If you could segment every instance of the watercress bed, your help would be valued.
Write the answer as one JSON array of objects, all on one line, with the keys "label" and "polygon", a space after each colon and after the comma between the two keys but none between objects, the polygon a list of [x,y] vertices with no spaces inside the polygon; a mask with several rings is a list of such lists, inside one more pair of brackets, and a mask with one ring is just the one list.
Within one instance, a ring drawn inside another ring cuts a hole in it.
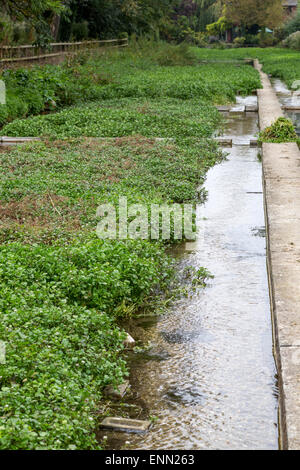
[{"label": "watercress bed", "polygon": [[[199,65],[186,49],[179,50],[168,44],[169,55],[162,54],[162,45],[151,54],[149,45],[135,45],[127,50],[107,53],[105,60],[95,57],[58,67],[40,68],[19,72],[8,72],[10,94],[24,98],[26,107],[30,101],[25,92],[28,83],[32,83],[43,97],[43,108],[49,97],[61,107],[70,104],[74,106],[50,114],[22,119],[12,119],[39,112],[41,108],[35,107],[9,115],[9,104],[2,123],[13,120],[1,130],[3,135],[43,135],[42,141],[8,149],[0,154],[0,340],[6,343],[6,363],[0,365],[0,449],[100,449],[96,438],[97,414],[106,384],[120,385],[128,372],[122,355],[124,333],[118,325],[119,320],[142,309],[162,292],[167,292],[173,279],[173,265],[162,242],[147,240],[101,240],[96,237],[96,209],[100,203],[118,201],[119,196],[127,196],[129,203],[179,203],[203,201],[206,193],[198,188],[209,168],[223,158],[212,136],[223,123],[213,103],[233,100],[236,92],[250,93],[260,85],[258,73],[247,65],[225,68],[219,65]],[[65,99],[68,88],[73,88],[71,101]],[[88,78],[92,84],[84,91],[82,87]],[[207,273],[198,271],[199,282]],[[170,139],[158,140],[154,137],[165,137]],[[91,99],[93,103],[81,103]]]}]

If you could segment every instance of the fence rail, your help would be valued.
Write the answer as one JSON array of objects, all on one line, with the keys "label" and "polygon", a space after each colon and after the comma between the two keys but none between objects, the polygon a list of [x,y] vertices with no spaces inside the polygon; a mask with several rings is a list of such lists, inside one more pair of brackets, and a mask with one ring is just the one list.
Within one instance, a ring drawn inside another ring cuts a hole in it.
[{"label": "fence rail", "polygon": [[128,38],[123,39],[99,40],[76,42],[72,42],[50,43],[47,48],[42,48],[37,46],[31,45],[7,46],[0,46],[0,63],[36,60],[49,58],[63,55],[64,54],[72,54],[84,50],[95,49],[99,47],[124,47],[128,46]]}]

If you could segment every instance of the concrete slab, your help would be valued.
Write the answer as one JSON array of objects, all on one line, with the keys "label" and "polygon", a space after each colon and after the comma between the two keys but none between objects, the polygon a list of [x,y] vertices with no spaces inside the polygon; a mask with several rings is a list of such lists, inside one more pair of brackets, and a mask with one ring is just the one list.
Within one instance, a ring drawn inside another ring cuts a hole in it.
[{"label": "concrete slab", "polygon": [[0,146],[9,146],[21,144],[33,141],[39,141],[40,139],[41,138],[33,137],[11,137],[3,136],[1,137],[0,138]]},{"label": "concrete slab", "polygon": [[256,105],[246,105],[246,112],[258,112],[258,106]]},{"label": "concrete slab", "polygon": [[296,143],[271,144],[267,144],[263,143],[264,163],[263,168],[266,177],[271,178],[289,178],[296,179],[300,178],[300,153],[298,147]]},{"label": "concrete slab", "polygon": [[109,429],[117,431],[120,431],[132,433],[145,433],[149,429],[151,425],[151,421],[144,421],[140,420],[128,419],[120,417],[108,417],[103,420],[100,425],[101,428]]},{"label": "concrete slab", "polygon": [[260,129],[262,130],[270,126],[280,117],[284,117],[284,114],[278,101],[275,92],[271,89],[264,89],[262,90],[258,90],[258,98],[260,103],[259,108],[259,117]]},{"label": "concrete slab", "polygon": [[22,143],[24,142],[37,141],[41,139],[37,137],[12,137],[2,136],[0,139],[1,142],[4,143]]},{"label": "concrete slab", "polygon": [[300,272],[300,262],[295,261],[294,255],[290,253],[275,253],[271,252],[269,259],[272,276],[272,296],[274,308],[274,313],[276,313],[277,343],[281,355],[281,347],[286,347],[299,341],[300,345],[300,334],[299,311],[295,309],[295,305],[299,302],[300,294],[300,284],[296,282],[299,280]]},{"label": "concrete slab", "polygon": [[125,334],[127,335],[124,341],[124,345],[126,349],[130,349],[134,348],[135,344],[135,340],[133,339],[129,333]]},{"label": "concrete slab", "polygon": [[247,108],[243,105],[235,105],[237,106],[233,106],[229,111],[230,114],[244,114],[246,109]]},{"label": "concrete slab", "polygon": [[283,110],[290,111],[300,111],[300,107],[299,105],[295,106],[291,105],[283,105],[282,108]]},{"label": "concrete slab", "polygon": [[232,138],[220,137],[216,137],[215,139],[218,143],[221,146],[228,147],[232,147],[232,142],[233,144]]},{"label": "concrete slab", "polygon": [[[280,429],[280,441],[282,449],[300,450],[300,278],[300,153],[296,143],[276,144],[267,144],[263,143],[262,150],[263,176],[267,242],[267,258],[275,350],[275,356],[278,373],[280,397],[279,403]],[[283,112],[267,75],[261,71],[261,65],[255,60],[255,68],[259,70],[264,88],[258,91],[259,115],[260,129],[270,126],[277,118],[283,116]]]}]

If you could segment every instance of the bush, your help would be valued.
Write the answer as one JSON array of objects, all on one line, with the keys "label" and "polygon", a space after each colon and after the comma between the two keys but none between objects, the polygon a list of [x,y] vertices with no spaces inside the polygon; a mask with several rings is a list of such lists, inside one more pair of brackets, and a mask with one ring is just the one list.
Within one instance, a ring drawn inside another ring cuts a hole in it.
[{"label": "bush", "polygon": [[245,44],[246,40],[246,38],[244,37],[236,37],[233,42],[234,42],[235,45],[239,47],[241,47]]},{"label": "bush", "polygon": [[259,43],[259,35],[255,34],[247,34],[245,37],[245,43],[248,45],[258,45]]},{"label": "bush", "polygon": [[264,48],[267,47],[271,47],[277,44],[278,42],[278,41],[274,36],[273,34],[269,33],[261,32],[260,34],[259,32],[258,38],[259,46]]},{"label": "bush", "polygon": [[128,39],[128,33],[126,32],[121,32],[120,34],[119,32],[118,38],[121,39]]},{"label": "bush", "polygon": [[13,119],[25,117],[28,113],[29,109],[29,105],[21,97],[15,96],[8,89],[6,97],[6,105],[0,105],[0,127],[7,123],[7,121],[13,120]]},{"label": "bush", "polygon": [[135,60],[141,57],[147,60],[147,67],[155,65],[181,66],[186,65],[192,65],[196,62],[196,58],[191,47],[187,42],[183,42],[179,45],[175,45],[164,41],[155,41],[145,38],[139,38],[138,40],[132,35],[128,48],[126,48],[125,55],[128,60],[131,56],[133,60]]},{"label": "bush", "polygon": [[288,47],[288,48],[296,50],[300,50],[300,31],[297,31],[293,33],[284,40],[282,44],[284,47]]},{"label": "bush", "polygon": [[82,41],[87,39],[89,35],[89,29],[87,20],[79,23],[73,23],[72,25],[71,32],[71,36],[73,40],[78,41]]}]

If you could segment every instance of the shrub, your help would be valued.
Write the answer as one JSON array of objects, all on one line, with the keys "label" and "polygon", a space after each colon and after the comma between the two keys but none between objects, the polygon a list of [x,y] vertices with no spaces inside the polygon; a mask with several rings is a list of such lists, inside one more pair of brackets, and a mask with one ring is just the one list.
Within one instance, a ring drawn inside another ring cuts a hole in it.
[{"label": "shrub", "polygon": [[291,120],[283,117],[276,120],[271,126],[266,128],[260,133],[259,138],[260,142],[282,143],[287,142],[294,142],[298,140],[297,134],[296,133],[295,128]]},{"label": "shrub", "polygon": [[128,39],[128,33],[126,32],[120,32],[118,36],[119,39]]},{"label": "shrub", "polygon": [[259,35],[255,34],[247,34],[245,37],[245,43],[248,45],[258,45],[259,43]]},{"label": "shrub", "polygon": [[285,47],[296,50],[300,50],[300,31],[298,31],[293,33],[284,40],[282,44]]},{"label": "shrub", "polygon": [[244,37],[236,37],[233,42],[234,42],[235,45],[239,47],[241,47],[245,44],[246,40],[246,38]]},{"label": "shrub", "polygon": [[87,39],[89,35],[89,29],[87,20],[79,23],[73,23],[72,25],[71,32],[71,36],[73,40],[78,41],[82,41]]},{"label": "shrub", "polygon": [[275,38],[273,34],[269,33],[261,32],[258,36],[259,46],[262,47],[271,47],[277,44],[278,40]]},{"label": "shrub", "polygon": [[23,117],[27,115],[29,109],[29,105],[20,97],[13,95],[9,89],[6,96],[6,105],[0,105],[0,126],[3,126],[7,121]]}]

